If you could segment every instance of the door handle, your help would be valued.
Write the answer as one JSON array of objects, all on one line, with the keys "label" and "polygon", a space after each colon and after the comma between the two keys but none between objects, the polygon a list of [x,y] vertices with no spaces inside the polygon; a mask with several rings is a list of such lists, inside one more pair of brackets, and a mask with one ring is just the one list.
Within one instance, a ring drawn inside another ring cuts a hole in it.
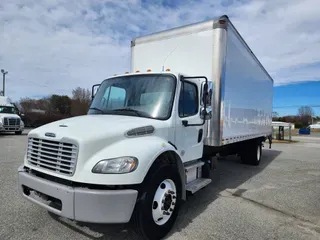
[{"label": "door handle", "polygon": [[202,139],[203,135],[203,129],[200,129],[198,133],[198,143],[200,143]]},{"label": "door handle", "polygon": [[188,121],[187,120],[183,120],[182,123],[183,126],[187,127],[188,125]]}]

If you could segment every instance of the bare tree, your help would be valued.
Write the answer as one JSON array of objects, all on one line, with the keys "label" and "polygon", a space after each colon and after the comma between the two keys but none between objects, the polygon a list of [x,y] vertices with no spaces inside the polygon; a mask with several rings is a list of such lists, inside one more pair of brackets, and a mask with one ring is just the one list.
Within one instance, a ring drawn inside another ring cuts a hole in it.
[{"label": "bare tree", "polygon": [[301,106],[298,110],[298,115],[300,119],[304,126],[308,126],[307,125],[312,123],[312,118],[313,120],[314,113],[313,109],[309,106]]},{"label": "bare tree", "polygon": [[72,91],[72,97],[71,114],[74,115],[83,115],[87,114],[91,101],[91,95],[90,90],[79,87],[78,87]]},{"label": "bare tree", "polygon": [[36,103],[34,99],[26,98],[22,98],[20,101],[20,105],[22,109],[24,112],[28,112],[35,108]]},{"label": "bare tree", "polygon": [[278,112],[274,111],[273,113],[272,111],[272,119],[274,119],[275,120],[279,118],[279,116]]},{"label": "bare tree", "polygon": [[72,99],[75,100],[79,100],[83,102],[87,102],[89,101],[90,103],[90,98],[91,94],[89,90],[88,89],[80,88],[82,87],[78,87],[72,91]]}]

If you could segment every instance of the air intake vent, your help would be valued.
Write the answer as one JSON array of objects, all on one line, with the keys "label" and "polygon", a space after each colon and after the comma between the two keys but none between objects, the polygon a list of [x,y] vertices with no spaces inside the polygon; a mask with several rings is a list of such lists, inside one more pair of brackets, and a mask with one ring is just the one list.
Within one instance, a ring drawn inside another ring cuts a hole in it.
[{"label": "air intake vent", "polygon": [[140,136],[153,134],[155,129],[154,128],[153,126],[145,126],[143,127],[135,128],[131,130],[130,130],[125,134],[129,137],[135,137]]}]

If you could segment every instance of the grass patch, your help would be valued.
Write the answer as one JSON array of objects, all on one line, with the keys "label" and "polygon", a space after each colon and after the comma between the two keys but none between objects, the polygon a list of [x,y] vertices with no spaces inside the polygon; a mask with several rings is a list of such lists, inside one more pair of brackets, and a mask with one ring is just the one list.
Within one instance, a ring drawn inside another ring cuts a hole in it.
[{"label": "grass patch", "polygon": [[[272,143],[285,143],[288,144],[297,143],[300,141],[294,140],[285,140],[287,139],[283,140],[278,140],[274,139],[273,138]],[[269,142],[268,138],[265,142],[265,143],[269,143]]]},{"label": "grass patch", "polygon": [[297,143],[300,141],[294,140],[278,140],[274,139],[273,141],[272,139],[272,143],[285,143],[288,144]]},{"label": "grass patch", "polygon": [[311,133],[315,132],[320,133],[320,129],[311,129]]}]

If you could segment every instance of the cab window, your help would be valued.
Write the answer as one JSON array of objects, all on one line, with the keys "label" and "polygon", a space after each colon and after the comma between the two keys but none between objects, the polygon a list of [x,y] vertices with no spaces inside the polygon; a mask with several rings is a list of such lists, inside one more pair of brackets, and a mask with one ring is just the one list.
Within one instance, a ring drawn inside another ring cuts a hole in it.
[{"label": "cab window", "polygon": [[187,117],[195,115],[198,113],[198,92],[197,87],[195,84],[187,82],[183,82],[180,93],[179,102],[178,112],[180,117]]}]

